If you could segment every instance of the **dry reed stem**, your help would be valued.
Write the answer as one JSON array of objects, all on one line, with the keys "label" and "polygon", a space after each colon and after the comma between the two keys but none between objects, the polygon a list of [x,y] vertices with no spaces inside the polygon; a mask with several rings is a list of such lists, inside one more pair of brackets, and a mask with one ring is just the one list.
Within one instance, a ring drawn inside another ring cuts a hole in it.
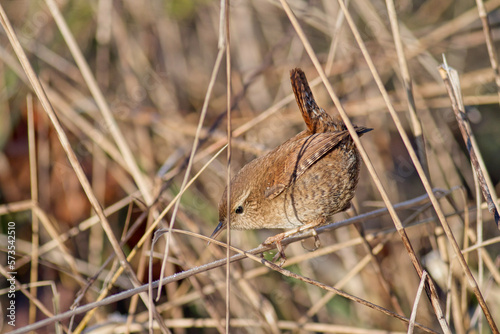
[{"label": "dry reed stem", "polygon": [[[16,286],[19,286],[19,290],[26,296],[28,297],[29,301],[36,305],[41,312],[46,315],[49,319],[53,317],[55,315],[47,309],[43,303],[29,292],[19,281],[16,281]],[[1,265],[0,270],[0,274],[6,278],[7,280],[11,276]]]},{"label": "dry reed stem", "polygon": [[114,139],[120,150],[121,154],[125,160],[130,171],[144,199],[149,206],[153,203],[153,198],[150,192],[151,186],[140,171],[131,151],[119,128],[99,87],[84,57],[58,7],[54,0],[46,0],[47,5],[78,66],[83,77],[101,112],[106,122],[106,127]]},{"label": "dry reed stem", "polygon": [[406,95],[413,134],[415,138],[417,146],[417,154],[427,177],[429,177],[429,172],[422,125],[417,115],[413,89],[413,85],[405,55],[404,49],[399,27],[394,1],[390,0],[386,0],[386,4],[388,12],[395,45],[399,64],[399,68],[400,70]]},{"label": "dry reed stem", "polygon": [[495,77],[495,81],[497,88],[498,98],[498,102],[500,105],[500,76],[497,53],[493,43],[492,38],[491,30],[487,15],[485,6],[483,0],[476,0],[476,4],[479,12],[479,16],[481,20],[487,48],[492,70],[493,70]]},{"label": "dry reed stem", "polygon": [[[72,167],[76,174],[89,200],[100,219],[101,224],[107,235],[119,259],[121,264],[126,270],[130,277],[133,284],[138,286],[139,282],[134,272],[127,261],[123,252],[118,243],[104,214],[101,206],[94,194],[90,185],[64,131],[47,97],[20,44],[2,6],[0,4],[0,22],[7,33],[7,35],[31,83],[41,103],[49,117],[58,135],[60,142],[64,149],[67,155]],[[161,326],[162,321],[158,314],[156,317]],[[143,297],[145,304],[147,300],[144,295]]]},{"label": "dry reed stem", "polygon": [[[458,245],[445,217],[440,205],[432,192],[432,189],[423,169],[421,164],[418,160],[414,150],[391,103],[386,90],[375,68],[374,64],[354,23],[343,3],[339,1],[340,4],[357,42],[361,49],[367,63],[387,105],[394,122],[411,158],[414,165],[434,207],[444,230],[453,249],[459,260],[461,266],[468,278],[468,282],[472,287],[491,329],[494,333],[498,332],[495,322],[471,272],[461,253]],[[417,259],[405,233],[401,233],[404,242],[419,276],[422,277],[422,268]],[[430,295],[436,315],[441,322],[442,316],[436,293],[430,279],[429,281]],[[394,215],[391,215],[397,228],[401,224],[394,211]],[[361,146],[359,138],[355,138],[356,134],[353,138],[357,147]],[[445,332],[449,329],[446,324],[442,322],[442,328]],[[367,156],[365,152],[360,148],[361,155]],[[352,137],[355,128],[349,129]],[[340,114],[347,119],[347,115],[342,113],[339,108]],[[319,61],[316,68],[320,71]],[[324,81],[328,88],[328,85],[325,76]],[[384,198],[386,205],[390,202]],[[383,192],[382,185],[378,190]],[[330,93],[333,99],[333,90]],[[373,170],[372,175],[376,175]]]},{"label": "dry reed stem", "polygon": [[230,27],[230,4],[229,0],[221,0],[221,4],[219,34],[219,49],[225,50],[226,69],[226,111],[227,115],[226,119],[227,125],[227,158],[226,187],[227,191],[226,198],[227,213],[226,214],[227,220],[226,229],[227,233],[226,242],[227,246],[226,255],[226,273],[225,306],[225,333],[230,334],[231,304],[231,263],[230,259],[231,255],[230,249],[231,243],[231,223],[230,219],[232,207],[231,206],[231,171],[232,149],[232,124],[231,111],[232,85],[231,50]]},{"label": "dry reed stem", "polygon": [[[53,317],[11,332],[13,334],[25,333],[29,331],[34,330],[53,322],[62,320],[75,315],[87,312],[98,307],[112,303],[146,291],[151,286],[155,288],[168,282],[180,280],[184,277],[190,277],[193,271],[199,273],[201,269],[202,271],[222,266],[226,264],[226,259],[222,259],[214,262],[165,278],[162,282],[158,281],[125,291],[102,300],[79,307],[77,309],[53,316]],[[276,265],[255,255],[259,250],[244,251],[230,245],[231,250],[235,251],[240,254],[230,257],[230,263],[235,262],[247,257],[283,275],[294,278],[332,292],[357,302],[363,305],[374,309],[408,323],[409,319],[360,298],[351,295],[342,291],[306,277],[297,274]],[[437,333],[419,324],[414,324],[419,328],[431,333]],[[212,239],[212,242],[223,246],[227,245]],[[197,237],[207,240],[211,240],[210,238],[202,236]],[[177,231],[181,233],[187,233],[184,231]],[[270,248],[268,247],[259,247],[262,248]]]},{"label": "dry reed stem", "polygon": [[[119,248],[118,243],[112,233],[109,224],[106,224],[107,220],[103,213],[99,203],[95,197],[79,163],[66,135],[58,120],[44,91],[23,50],[13,30],[2,6],[0,4],[0,13],[1,23],[6,32],[19,59],[45,110],[49,116],[58,134],[61,143],[66,152],[71,163],[89,199],[100,218],[104,229],[108,232],[108,237],[118,255],[122,260],[122,265],[127,267],[123,251]],[[131,275],[133,275],[133,271],[129,268]]]},{"label": "dry reed stem", "polygon": [[[29,149],[30,171],[30,182],[31,198],[35,206],[38,201],[38,184],[35,143],[36,143],[34,124],[34,116],[32,95],[28,93],[27,100],[28,129]],[[39,252],[39,222],[38,218],[32,210],[32,252],[30,274],[30,282],[37,282],[38,278],[39,260],[38,262]],[[31,324],[36,321],[36,309],[34,303],[30,300],[29,313],[29,320]],[[35,285],[30,288],[30,294],[37,298],[37,290]]]},{"label": "dry reed stem", "polygon": [[483,195],[487,202],[489,210],[493,215],[498,228],[500,229],[500,210],[498,204],[498,198],[495,193],[494,188],[486,168],[475,138],[473,134],[469,123],[466,118],[464,105],[461,96],[460,82],[458,78],[458,73],[454,69],[449,67],[446,63],[439,68],[440,73],[448,91],[452,105],[463,139],[466,144],[469,155],[480,185]]},{"label": "dry reed stem", "polygon": [[[150,284],[146,285],[139,289],[128,290],[118,295],[114,295],[106,298],[102,295],[93,303],[94,307],[89,307],[90,304],[85,305],[71,311],[67,312],[60,316],[52,316],[54,322],[82,313],[86,313],[86,317],[91,316],[98,307],[124,299],[134,295],[138,292],[146,290],[151,286],[156,287],[159,285],[157,281]],[[162,285],[166,284],[170,282],[177,281],[185,277],[189,277],[214,268],[224,266],[226,259],[222,259],[217,261],[194,268],[190,270],[167,277],[163,280]],[[368,215],[366,214],[351,218],[345,221],[324,226],[317,230],[318,234],[324,233],[338,227],[364,220],[368,217],[383,214],[388,209],[380,209],[374,211]],[[237,261],[242,259],[250,254],[258,254],[270,249],[273,246],[261,246],[242,254],[231,256],[231,262]],[[403,209],[416,204],[420,204],[426,199],[425,195],[405,203],[396,204],[395,208]],[[22,333],[42,327],[53,322],[48,319],[45,321],[40,321],[33,325],[21,330],[12,333]],[[302,240],[310,237],[312,233],[305,233],[302,235],[284,240],[282,244],[287,244],[293,241]],[[119,267],[117,272],[110,282],[115,281],[119,275],[123,267]],[[325,248],[309,255],[311,256],[322,256],[321,251],[326,252]],[[224,244],[212,239],[212,242],[225,246]],[[209,240],[206,236],[197,235],[197,237]],[[185,231],[175,231],[173,232],[192,234]],[[293,264],[294,259],[291,259],[287,262]],[[85,319],[81,321],[86,323]],[[440,193],[443,195],[447,193]]]},{"label": "dry reed stem", "polygon": [[[152,233],[159,223],[160,223],[161,219],[180,198],[184,192],[179,192],[176,196],[170,203],[163,211],[157,219],[150,225],[137,244],[131,251],[126,259],[129,261],[134,258],[138,251],[144,244],[150,240]],[[112,286],[120,276],[123,272],[124,268],[120,267],[114,274],[106,288],[102,290],[97,299],[98,301],[103,300],[110,290]],[[225,148],[225,145],[220,151],[215,154],[212,158],[186,185],[184,191],[190,187],[196,179],[205,169]],[[76,328],[74,332],[83,330],[85,325],[90,319],[94,313],[96,309],[92,309],[87,313],[77,329]],[[148,286],[152,286],[151,284]]]},{"label": "dry reed stem", "polygon": [[[189,179],[192,183],[196,178],[190,178],[190,173],[194,160],[194,159],[199,142],[199,138],[205,118],[214,85],[222,60],[224,49],[220,49],[216,59],[210,81],[205,98],[194,140],[185,174],[181,185],[179,194],[183,194]],[[177,212],[180,202],[180,196],[173,202],[175,202],[172,215],[170,220],[169,227],[170,231],[173,228]],[[163,268],[166,264],[166,260],[168,256],[171,237],[171,233],[168,233],[164,259],[163,261],[162,268],[161,279],[163,276]],[[169,210],[165,210],[156,221],[158,222],[159,220]],[[158,301],[161,292],[161,288],[159,288],[156,301]]]},{"label": "dry reed stem", "polygon": [[[484,286],[484,265],[483,254],[487,256],[489,255],[484,252],[482,248],[479,248],[477,252],[478,258],[478,283],[480,286]],[[476,233],[477,239],[476,244],[481,244],[483,241],[483,220],[482,211],[478,209],[476,217],[477,226],[476,229]],[[476,174],[474,177],[475,184],[476,204],[477,207],[481,207],[482,198],[481,195],[481,187]],[[479,327],[482,328],[483,319],[482,316],[479,320]],[[466,307],[466,300],[463,300],[462,305],[463,309],[467,308]],[[467,249],[468,245],[468,242],[464,245],[464,249]],[[470,240],[467,236],[463,240]],[[498,271],[494,270],[493,269],[492,274],[495,273]],[[463,293],[464,299],[465,299],[465,293]],[[470,230],[467,227],[466,231]]]}]

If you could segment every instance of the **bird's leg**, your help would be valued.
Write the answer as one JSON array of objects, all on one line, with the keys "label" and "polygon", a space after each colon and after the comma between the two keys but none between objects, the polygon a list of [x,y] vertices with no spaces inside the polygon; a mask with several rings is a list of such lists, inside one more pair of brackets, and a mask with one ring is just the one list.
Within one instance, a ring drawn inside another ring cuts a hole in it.
[{"label": "bird's leg", "polygon": [[279,264],[277,265],[280,267],[282,267],[286,260],[286,256],[284,251],[285,249],[286,248],[282,245],[281,240],[276,240],[275,243],[278,251],[275,255],[272,260],[272,262],[276,262],[277,260],[281,258],[281,260]]},{"label": "bird's leg", "polygon": [[284,263],[286,261],[286,257],[285,252],[284,253],[285,248],[282,244],[281,241],[287,237],[285,233],[281,233],[274,236],[268,238],[261,244],[266,245],[268,245],[275,244],[278,251],[274,257],[273,256],[272,262],[276,262],[277,260],[281,258],[282,260],[279,265],[281,267]]},{"label": "bird's leg", "polygon": [[272,260],[275,261],[282,257],[282,261],[280,264],[281,267],[286,259],[284,251],[284,247],[281,242],[285,239],[296,234],[309,229],[313,229],[313,233],[315,240],[315,247],[312,251],[317,249],[320,245],[320,241],[318,236],[314,228],[315,227],[323,224],[325,219],[321,219],[321,220],[306,224],[294,229],[272,236],[267,238],[263,243],[263,245],[268,245],[275,244],[278,250],[278,252]]}]

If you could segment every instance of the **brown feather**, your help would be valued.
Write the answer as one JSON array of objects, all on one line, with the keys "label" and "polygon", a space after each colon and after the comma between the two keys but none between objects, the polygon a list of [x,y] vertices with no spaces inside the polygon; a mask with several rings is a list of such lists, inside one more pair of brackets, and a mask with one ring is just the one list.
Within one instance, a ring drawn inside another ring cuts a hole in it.
[{"label": "brown feather", "polygon": [[275,161],[276,171],[272,184],[267,189],[275,189],[276,191],[266,191],[266,198],[271,199],[277,196],[284,190],[290,186],[313,164],[334,148],[348,135],[347,130],[335,133],[319,133],[302,138],[298,140],[288,141],[281,145],[274,154],[284,158]]},{"label": "brown feather", "polygon": [[335,123],[329,114],[327,114],[325,110],[319,107],[315,101],[313,94],[310,88],[306,77],[303,71],[298,68],[294,68],[291,72],[290,76],[292,88],[298,105],[308,129],[311,133],[317,133],[330,131],[338,129],[332,129],[331,126]]}]

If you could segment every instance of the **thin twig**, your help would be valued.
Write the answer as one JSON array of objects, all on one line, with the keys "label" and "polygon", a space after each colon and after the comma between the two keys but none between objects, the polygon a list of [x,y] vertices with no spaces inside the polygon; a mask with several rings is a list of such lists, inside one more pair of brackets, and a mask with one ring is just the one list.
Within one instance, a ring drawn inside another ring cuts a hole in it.
[{"label": "thin twig", "polygon": [[[335,293],[348,299],[356,302],[385,314],[393,317],[405,322],[409,322],[409,319],[362,299],[309,278],[302,276],[280,267],[255,255],[259,252],[257,248],[247,252],[231,246],[231,249],[239,253],[230,257],[230,262],[238,261],[248,257],[253,260],[260,263],[273,270],[277,271],[283,275],[300,280],[307,283]],[[122,292],[106,298],[102,300],[85,305],[73,310],[58,314],[46,319],[11,332],[13,334],[20,334],[44,327],[52,323],[66,319],[74,315],[81,314],[100,307],[114,303],[129,298],[137,293],[141,293],[149,289],[149,283],[145,285]],[[187,270],[165,278],[161,282],[161,286],[174,281],[178,281],[196,274],[219,267],[226,265],[226,257],[219,260]],[[227,244],[202,236],[198,236],[221,246],[227,246]],[[436,333],[436,332],[420,324],[416,324],[417,327],[431,333]],[[156,288],[160,285],[160,281],[156,281],[152,283],[152,287]]]},{"label": "thin twig", "polygon": [[413,333],[414,328],[415,324],[415,321],[417,313],[418,305],[421,299],[421,295],[424,287],[425,285],[425,280],[426,280],[428,276],[427,271],[424,270],[420,283],[418,287],[417,292],[413,306],[411,314],[407,333],[409,334]]}]

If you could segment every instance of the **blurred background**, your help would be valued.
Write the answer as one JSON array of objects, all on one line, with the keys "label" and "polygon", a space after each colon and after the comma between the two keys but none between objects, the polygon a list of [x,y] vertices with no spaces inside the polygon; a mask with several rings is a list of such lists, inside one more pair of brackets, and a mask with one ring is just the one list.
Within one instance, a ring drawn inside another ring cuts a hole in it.
[{"label": "blurred background", "polygon": [[[109,221],[127,256],[136,247],[154,217],[171,203],[181,187],[219,48],[220,2],[207,0],[141,1],[124,0],[60,1],[56,3],[92,74],[134,159],[126,161],[93,93],[45,1],[14,0],[0,2],[38,76],[101,206],[109,209]],[[67,311],[71,306],[92,303],[108,283],[112,286],[110,295],[133,287],[125,274],[111,281],[118,266],[112,249],[60,143],[58,135],[35,95],[4,31],[0,29],[0,176],[1,266],[6,266],[7,222],[16,222],[17,278],[33,296],[17,291],[17,328],[51,316],[33,305],[37,299],[52,313]],[[448,64],[458,71],[466,110],[485,165],[498,192],[500,188],[500,132],[499,93],[477,5],[483,2],[440,0],[396,1],[396,12],[412,84],[418,122],[422,125],[428,173],[433,187],[448,195],[440,200],[458,244],[466,248],[479,240],[492,241],[487,247],[464,253],[496,320],[500,324],[499,231],[485,205],[479,211],[473,171],[446,89],[437,69],[445,54]],[[303,130],[304,124],[293,97],[289,81],[289,70],[300,66],[307,75],[318,104],[336,117],[336,110],[280,3],[270,0],[234,1],[230,2],[231,90],[233,140],[231,168],[233,175],[245,164]],[[375,129],[361,140],[393,204],[409,201],[425,194],[425,190],[337,1],[293,0],[290,5],[353,123]],[[321,235],[322,249],[309,253],[298,242],[287,247],[287,269],[340,289],[409,317],[420,281],[387,213]],[[405,323],[316,287],[278,274],[247,258],[232,265],[231,315],[236,321],[232,333],[374,332],[378,330],[407,332]],[[490,331],[427,200],[411,202],[397,213],[405,224],[415,252],[438,285],[442,305],[454,333]],[[225,267],[207,271],[166,285],[157,309],[173,333],[222,333],[225,310]],[[385,1],[352,0],[347,5],[395,107],[416,149],[420,143],[415,137]],[[182,196],[174,228],[208,236],[218,221],[217,206],[225,186],[227,162],[225,150],[207,167]],[[147,307],[134,297],[101,308],[84,321],[84,315],[39,329],[37,334],[86,326],[87,333],[115,333],[129,332],[147,332]],[[225,59],[214,81],[190,179],[227,143]],[[174,233],[166,269],[167,276],[225,257],[225,249],[192,235]],[[353,208],[336,216],[336,221],[385,207],[368,171],[363,166]],[[232,231],[232,245],[250,250],[278,231]],[[494,50],[499,48],[500,1],[492,0],[485,2]],[[146,283],[151,235],[130,262],[141,281]],[[425,293],[419,305],[416,321],[440,333],[441,329]],[[165,243],[163,239],[154,247],[153,277],[158,280]],[[6,283],[1,285],[2,313],[7,306]],[[172,209],[159,226],[167,227]],[[13,330],[1,317],[3,331]],[[33,108],[33,120],[28,122],[28,110]],[[29,127],[35,133],[30,144]]]}]

